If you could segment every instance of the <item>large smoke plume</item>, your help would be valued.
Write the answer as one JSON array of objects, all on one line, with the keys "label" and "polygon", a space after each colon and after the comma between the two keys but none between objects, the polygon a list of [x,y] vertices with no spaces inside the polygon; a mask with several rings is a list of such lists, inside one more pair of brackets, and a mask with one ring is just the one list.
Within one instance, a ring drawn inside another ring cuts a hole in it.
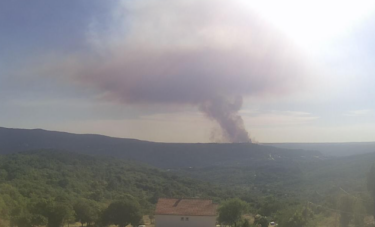
[{"label": "large smoke plume", "polygon": [[205,113],[208,117],[217,121],[220,126],[222,130],[222,137],[231,142],[251,142],[248,133],[244,127],[244,124],[242,119],[238,112],[241,108],[242,104],[242,97],[238,96],[234,100],[230,101],[225,98],[219,97],[212,98],[206,102],[202,103],[200,106],[200,110]]},{"label": "large smoke plume", "polygon": [[263,96],[271,94],[282,94],[294,88],[299,82],[300,76],[305,73],[303,64],[288,43],[266,23],[246,7],[246,1],[208,0],[203,1],[195,0],[139,0],[137,1],[126,1],[116,8],[113,18],[114,26],[107,29],[105,34],[93,24],[88,33],[92,49],[89,53],[74,53],[49,62],[47,68],[53,70],[52,74],[60,73],[71,80],[84,86],[91,86],[110,100],[126,104],[139,105],[159,104],[164,105],[194,105],[209,118],[217,122],[221,128],[222,142],[251,142],[239,112],[241,108],[244,96]]}]

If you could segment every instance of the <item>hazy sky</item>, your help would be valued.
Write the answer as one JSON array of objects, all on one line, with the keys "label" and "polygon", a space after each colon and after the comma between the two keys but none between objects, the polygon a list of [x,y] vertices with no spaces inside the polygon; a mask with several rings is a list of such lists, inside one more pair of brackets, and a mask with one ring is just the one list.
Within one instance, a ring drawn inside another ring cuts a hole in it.
[{"label": "hazy sky", "polygon": [[36,128],[81,133],[95,133],[119,137],[126,137],[165,142],[332,142],[375,141],[375,63],[375,1],[316,0],[312,1],[284,0],[265,0],[259,1],[241,0],[68,0],[5,0],[0,2],[0,126],[16,128]]}]

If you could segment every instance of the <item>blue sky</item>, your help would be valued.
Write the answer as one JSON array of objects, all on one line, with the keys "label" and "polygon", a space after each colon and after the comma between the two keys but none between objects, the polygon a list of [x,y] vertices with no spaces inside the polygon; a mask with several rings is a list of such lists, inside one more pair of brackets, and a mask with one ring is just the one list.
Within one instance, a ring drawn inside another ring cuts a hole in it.
[{"label": "blue sky", "polygon": [[166,142],[244,142],[248,133],[253,142],[336,142],[375,141],[374,63],[375,53],[374,35],[375,21],[375,4],[370,1],[300,1],[287,0],[282,3],[270,0],[255,2],[240,0],[231,1],[165,0],[105,1],[82,0],[70,1],[45,0],[29,1],[0,1],[0,126],[20,128],[39,128],[80,133],[93,133]]}]

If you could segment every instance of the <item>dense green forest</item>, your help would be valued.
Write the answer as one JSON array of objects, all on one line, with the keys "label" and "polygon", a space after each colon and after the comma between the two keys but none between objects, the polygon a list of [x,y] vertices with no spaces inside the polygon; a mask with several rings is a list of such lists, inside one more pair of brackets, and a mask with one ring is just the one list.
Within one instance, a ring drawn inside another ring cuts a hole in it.
[{"label": "dense green forest", "polygon": [[55,227],[77,222],[87,225],[104,226],[111,223],[121,226],[121,222],[109,221],[117,209],[130,206],[137,210],[137,217],[144,215],[152,215],[157,199],[161,197],[209,198],[220,203],[232,198],[238,198],[248,205],[247,214],[253,217],[253,221],[246,221],[242,223],[264,223],[275,220],[282,227],[352,226],[357,227],[371,226],[369,219],[374,213],[374,202],[375,168],[371,168],[375,162],[375,153],[340,158],[316,160],[282,160],[268,159],[246,166],[216,166],[201,168],[169,169],[159,169],[142,163],[110,157],[94,156],[54,150],[38,150],[4,155],[0,156],[0,225],[25,227],[40,226]]},{"label": "dense green forest", "polygon": [[[31,214],[27,213],[44,207],[50,210],[56,205],[55,209],[66,209],[74,212],[73,208],[77,201],[85,201],[93,206],[105,207],[113,201],[118,201],[128,198],[132,198],[138,202],[144,214],[151,214],[158,197],[207,197],[218,200],[237,196],[233,190],[226,190],[208,183],[190,178],[177,176],[167,171],[154,168],[143,164],[106,157],[96,157],[66,152],[50,151],[32,151],[22,153],[0,156],[0,217],[3,223],[15,221],[24,215],[30,215],[39,218],[49,218],[42,211]],[[22,223],[18,225],[28,226]],[[64,207],[59,207],[62,203]]]},{"label": "dense green forest", "polygon": [[227,144],[215,143],[199,143],[195,144],[189,143],[185,144],[179,143],[157,143],[130,139],[116,138],[99,135],[77,134],[49,131],[37,129],[33,130],[21,129],[10,129],[0,127],[0,154],[8,154],[31,150],[51,149],[68,151],[83,154],[108,156],[145,163],[159,168],[168,169],[174,169],[219,166],[242,166],[255,165],[264,161],[275,159],[279,162],[302,161],[310,161],[319,160],[320,152],[312,151],[284,149],[256,144],[250,143],[231,143]]},{"label": "dense green forest", "polygon": [[292,227],[322,227],[339,226],[344,227],[351,226],[356,227],[375,226],[372,218],[374,214],[375,180],[375,153],[364,154],[346,157],[324,159],[313,161],[301,161],[291,160],[287,162],[280,162],[276,160],[267,160],[247,166],[229,166],[183,169],[175,172],[180,175],[202,180],[218,185],[239,189],[246,189],[246,193],[238,197],[250,204],[250,213],[266,216],[268,221],[273,220],[278,222],[279,226]]},{"label": "dense green forest", "polygon": [[175,170],[176,174],[202,180],[217,185],[228,186],[232,188],[246,188],[253,194],[260,196],[266,196],[270,195],[305,199],[318,199],[320,194],[328,195],[338,193],[341,189],[358,193],[367,191],[366,181],[366,177],[372,166],[375,162],[375,153],[370,153],[353,156],[311,161],[299,161],[291,160],[287,161],[269,160],[265,160],[246,166],[226,166],[198,168],[190,168]]}]

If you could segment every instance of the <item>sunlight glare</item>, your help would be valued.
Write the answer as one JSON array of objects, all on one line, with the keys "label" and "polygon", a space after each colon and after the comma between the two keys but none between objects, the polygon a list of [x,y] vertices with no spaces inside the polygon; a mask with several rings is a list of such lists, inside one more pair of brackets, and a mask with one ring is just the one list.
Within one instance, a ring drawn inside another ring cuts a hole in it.
[{"label": "sunlight glare", "polygon": [[280,30],[294,42],[302,48],[309,51],[319,47],[342,35],[350,33],[354,26],[364,21],[370,15],[374,12],[375,6],[375,1],[371,0],[360,0],[356,1],[350,0],[316,0],[312,1],[286,0],[281,1],[277,0],[248,1],[244,0],[249,7],[258,13],[270,23]]}]

